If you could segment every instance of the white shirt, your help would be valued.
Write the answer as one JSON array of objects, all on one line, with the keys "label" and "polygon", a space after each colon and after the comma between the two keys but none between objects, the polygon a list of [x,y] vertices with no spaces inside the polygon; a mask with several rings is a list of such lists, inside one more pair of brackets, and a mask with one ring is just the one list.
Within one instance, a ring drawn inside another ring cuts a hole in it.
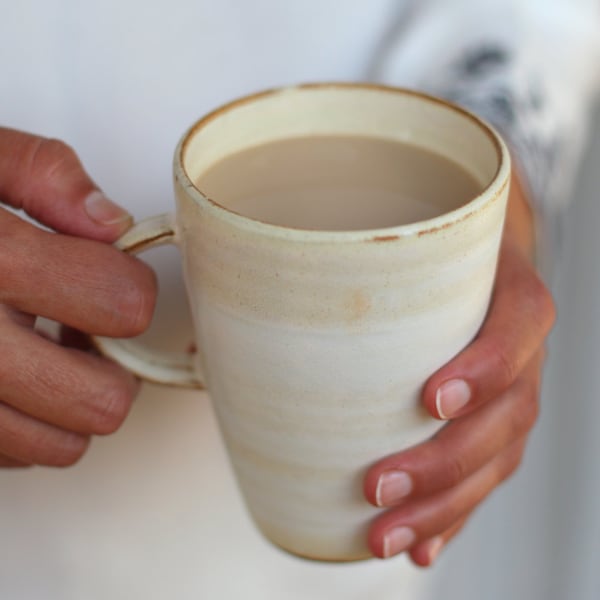
[{"label": "white shirt", "polygon": [[[440,68],[488,39],[479,29],[478,16],[500,11],[491,31],[510,31],[510,18],[523,19],[523,26],[541,14],[522,11],[518,2],[458,0],[452,3],[431,0],[415,3],[390,0],[309,0],[293,2],[227,0],[186,2],[108,0],[101,3],[21,0],[4,9],[0,26],[0,123],[11,127],[63,139],[75,148],[89,172],[107,194],[140,218],[171,209],[171,156],[178,138],[190,123],[219,104],[256,90],[305,81],[377,79],[438,90]],[[62,471],[42,469],[0,473],[0,598],[14,600],[81,600],[237,598],[284,599],[424,598],[430,575],[412,568],[404,558],[343,565],[312,564],[287,556],[265,542],[248,518],[234,484],[207,397],[203,393],[180,391],[146,385],[123,428],[115,435],[94,441],[88,454],[76,467]],[[174,269],[177,254],[160,251],[149,257],[160,273],[162,288],[154,337],[170,346],[183,347],[189,342],[189,324],[182,312],[184,293]],[[568,123],[585,121],[585,109],[595,85],[587,67],[571,94]],[[544,89],[550,90],[569,70],[547,74],[537,63],[523,68],[539,74]],[[545,3],[566,6],[570,16],[583,10],[596,17],[595,4],[583,0],[579,3]],[[568,42],[582,28],[575,16],[573,28],[557,28]],[[583,49],[571,52],[577,59],[594,45],[579,38]],[[502,43],[518,50],[518,41],[503,33]],[[508,69],[506,80],[519,89]]]}]

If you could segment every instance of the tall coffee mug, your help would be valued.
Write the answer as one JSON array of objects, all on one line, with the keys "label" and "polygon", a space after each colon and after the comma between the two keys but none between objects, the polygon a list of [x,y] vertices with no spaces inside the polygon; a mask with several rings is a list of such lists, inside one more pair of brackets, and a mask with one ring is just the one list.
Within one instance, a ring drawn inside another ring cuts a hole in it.
[{"label": "tall coffee mug", "polygon": [[[174,154],[175,213],[138,222],[117,244],[131,254],[159,244],[176,244],[180,249],[198,349],[195,354],[165,355],[143,348],[134,340],[96,339],[100,350],[143,378],[165,384],[208,388],[237,480],[254,521],[268,539],[289,552],[311,559],[341,561],[369,558],[366,529],[377,512],[363,497],[362,479],[367,468],[379,459],[428,438],[441,426],[420,406],[420,393],[427,378],[472,340],[485,317],[493,284],[509,186],[510,160],[504,143],[492,129],[472,115],[441,100],[410,91],[371,85],[319,84],[270,91],[235,101],[200,119],[183,137]],[[429,149],[458,163],[480,183],[482,192],[464,206],[432,219],[408,225],[361,231],[310,231],[266,224],[234,213],[208,197],[193,183],[214,163],[244,148],[291,137],[326,134],[364,136],[396,140]]]}]

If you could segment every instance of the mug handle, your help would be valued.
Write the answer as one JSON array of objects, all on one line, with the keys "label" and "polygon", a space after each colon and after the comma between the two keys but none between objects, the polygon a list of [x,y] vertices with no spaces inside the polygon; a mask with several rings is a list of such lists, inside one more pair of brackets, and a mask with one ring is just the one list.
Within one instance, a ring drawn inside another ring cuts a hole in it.
[{"label": "mug handle", "polygon": [[[92,335],[92,342],[102,354],[115,361],[137,376],[149,381],[166,385],[201,389],[205,388],[202,376],[194,364],[192,353],[165,352],[147,348],[136,340],[118,339]],[[144,250],[161,245],[176,244],[174,221],[173,214],[162,214],[138,222],[113,244],[124,252],[134,255]]]}]

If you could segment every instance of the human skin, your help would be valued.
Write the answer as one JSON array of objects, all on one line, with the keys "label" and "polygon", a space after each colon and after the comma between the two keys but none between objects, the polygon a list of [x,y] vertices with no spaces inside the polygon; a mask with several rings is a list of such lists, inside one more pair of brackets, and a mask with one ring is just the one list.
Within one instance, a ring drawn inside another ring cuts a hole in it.
[{"label": "human skin", "polygon": [[[128,337],[142,333],[150,323],[156,298],[155,276],[144,263],[110,246],[133,223],[127,212],[106,198],[87,174],[73,150],[61,142],[0,127],[0,201],[21,210],[51,231],[43,230],[0,207],[0,357],[0,467],[68,466],[77,462],[85,452],[92,436],[114,433],[124,421],[139,387],[137,379],[114,363],[87,350],[70,334],[52,341],[34,330],[37,315],[62,323],[66,332],[78,331],[93,335]],[[458,532],[478,504],[519,466],[528,436],[536,420],[544,342],[554,322],[554,302],[533,266],[533,219],[517,177],[513,179],[496,283],[489,313],[475,341],[429,379],[424,387],[422,401],[432,416],[449,421],[432,439],[403,452],[382,459],[368,470],[363,484],[367,501],[387,509],[372,523],[368,544],[376,556],[388,557],[407,550],[415,564],[430,565],[442,547]]]},{"label": "human skin", "polygon": [[134,377],[113,363],[91,353],[58,344],[36,333],[34,326],[37,315],[90,334],[131,337],[144,330],[151,321],[157,287],[152,271],[141,262],[116,250],[110,244],[131,225],[131,216],[105,199],[83,169],[75,153],[63,143],[0,128],[0,201],[27,212],[32,218],[58,233],[46,232],[0,207],[0,389],[0,465],[6,467],[29,465],[67,466],[75,463],[84,454],[92,435],[104,435],[116,431],[125,419],[139,385]]}]

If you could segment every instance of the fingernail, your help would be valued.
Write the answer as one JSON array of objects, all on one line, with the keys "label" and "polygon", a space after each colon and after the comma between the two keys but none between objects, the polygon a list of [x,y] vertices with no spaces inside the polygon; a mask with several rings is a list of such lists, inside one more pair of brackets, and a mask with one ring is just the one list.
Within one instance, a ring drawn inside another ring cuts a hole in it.
[{"label": "fingernail", "polygon": [[432,564],[436,559],[444,545],[444,539],[440,536],[436,536],[429,541],[427,551],[428,558],[429,564]]},{"label": "fingernail", "polygon": [[383,541],[383,554],[384,558],[388,558],[397,554],[405,550],[413,544],[416,538],[415,532],[410,527],[402,526],[390,530],[385,535]]},{"label": "fingernail", "polygon": [[438,388],[436,395],[436,406],[439,416],[443,419],[447,419],[453,416],[463,407],[467,404],[471,396],[470,386],[463,380],[457,379],[447,381]]},{"label": "fingernail", "polygon": [[413,485],[412,479],[409,474],[403,471],[390,470],[382,473],[377,483],[376,492],[376,504],[381,507],[393,505],[406,496],[412,491]]},{"label": "fingernail", "polygon": [[84,205],[86,212],[91,219],[97,223],[103,225],[111,225],[121,223],[131,219],[131,215],[125,210],[108,199],[102,192],[95,190],[90,193],[84,201]]}]

